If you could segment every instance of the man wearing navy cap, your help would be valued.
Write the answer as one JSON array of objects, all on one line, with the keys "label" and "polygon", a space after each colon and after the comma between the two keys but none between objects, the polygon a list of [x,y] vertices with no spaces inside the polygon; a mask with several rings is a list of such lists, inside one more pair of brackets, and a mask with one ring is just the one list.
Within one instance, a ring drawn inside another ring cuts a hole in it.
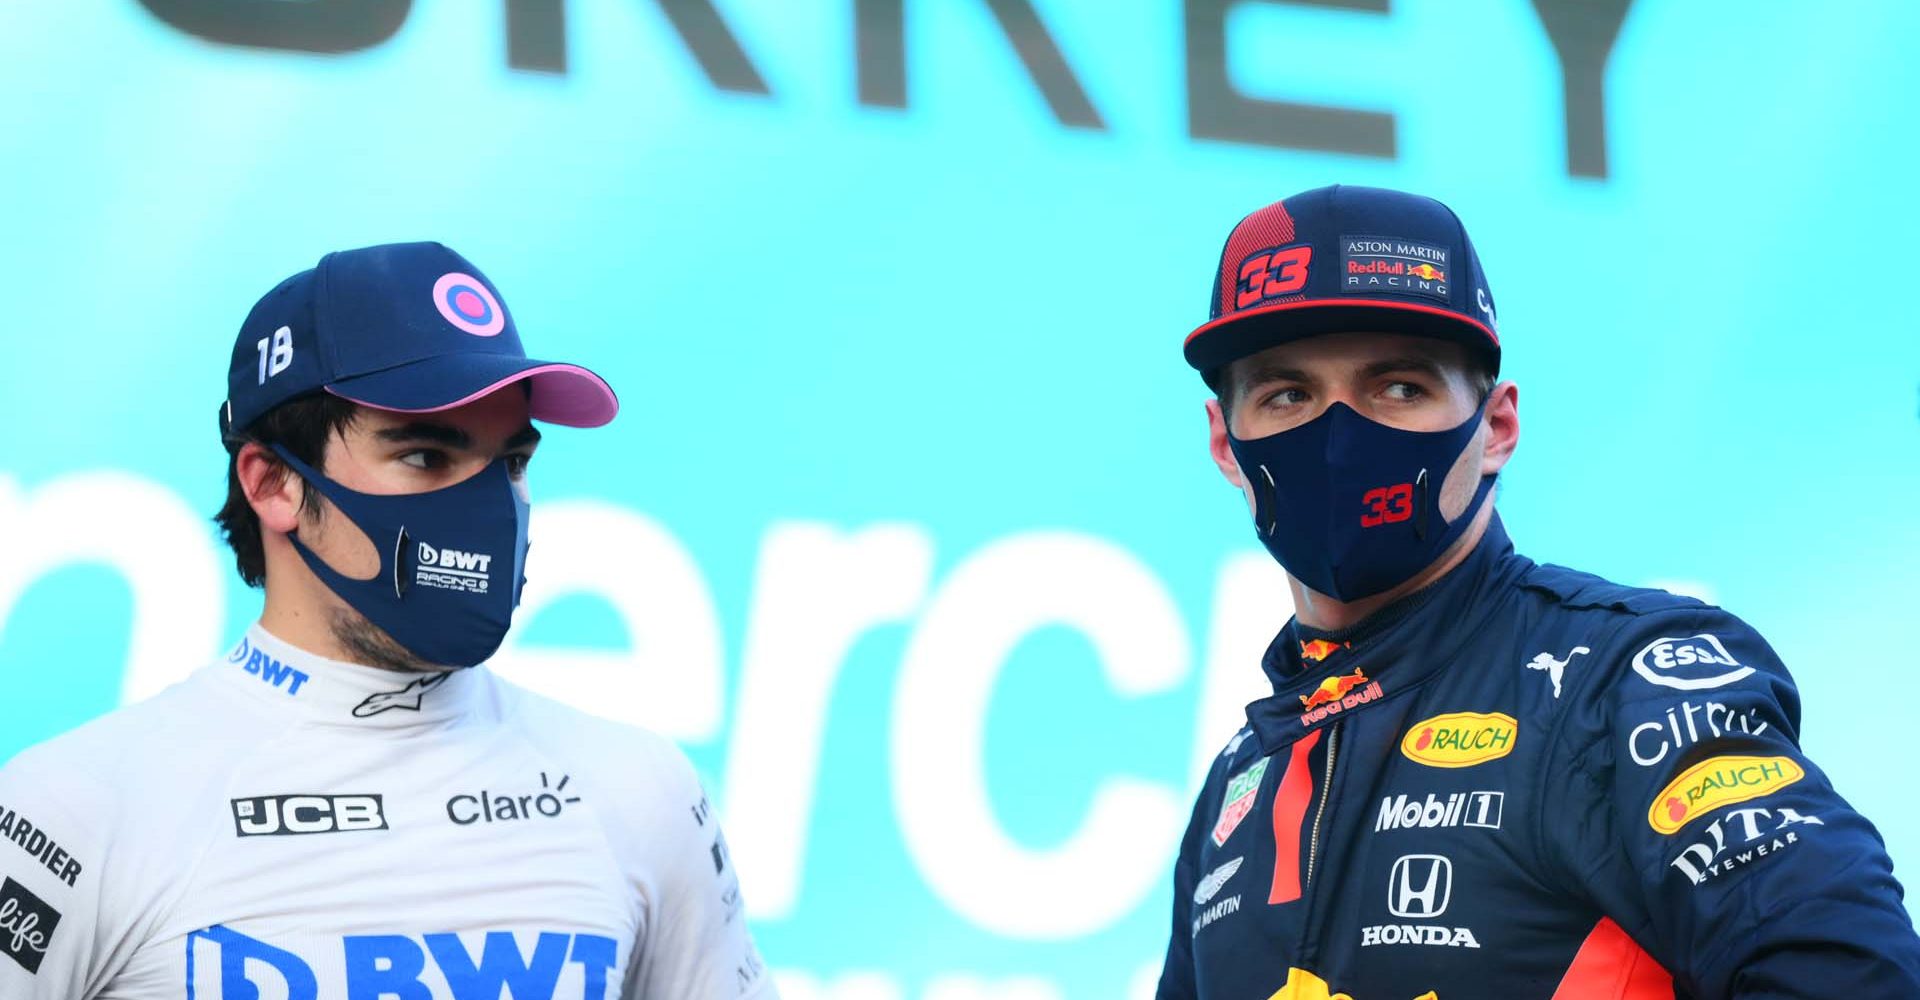
[{"label": "man wearing navy cap", "polygon": [[1392,191],[1338,186],[1301,193],[1248,215],[1229,234],[1210,295],[1210,320],[1189,335],[1184,354],[1218,396],[1208,404],[1212,458],[1245,497],[1259,539],[1286,571],[1297,611],[1262,658],[1274,695],[1256,702],[1206,778],[1176,863],[1172,930],[1158,997],[1244,1000],[1920,996],[1920,948],[1880,837],[1799,749],[1800,702],[1787,671],[1756,631],[1722,609],[1660,591],[1629,588],[1517,555],[1494,510],[1494,481],[1518,444],[1517,388],[1497,380],[1501,347],[1493,294],[1460,220],[1438,201]]},{"label": "man wearing navy cap", "polygon": [[504,639],[523,584],[527,542],[527,471],[544,423],[596,428],[618,412],[612,389],[585,367],[528,359],[501,294],[471,263],[440,244],[415,242],[338,252],[283,282],[255,304],[236,343],[218,421],[229,459],[229,496],[219,516],[244,581],[265,589],[264,612],[228,655],[162,694],[22,753],[0,773],[0,898],[0,995],[12,1000],[87,1000],[94,997],[325,998],[766,998],[775,990],[749,935],[726,843],[689,761],[663,737],[589,716],[508,685],[482,666]]}]

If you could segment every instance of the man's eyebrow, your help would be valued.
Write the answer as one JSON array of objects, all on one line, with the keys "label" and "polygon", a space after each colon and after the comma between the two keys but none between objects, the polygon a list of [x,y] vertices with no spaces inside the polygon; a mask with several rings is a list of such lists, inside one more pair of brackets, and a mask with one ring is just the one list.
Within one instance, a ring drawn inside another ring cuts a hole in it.
[{"label": "man's eyebrow", "polygon": [[1305,371],[1275,364],[1260,364],[1246,370],[1241,381],[1242,389],[1277,381],[1310,382],[1311,380]]},{"label": "man's eyebrow", "polygon": [[1445,373],[1440,364],[1432,359],[1414,356],[1385,359],[1370,363],[1362,371],[1363,377],[1372,378],[1396,372],[1416,372],[1426,374],[1438,379],[1445,379]]},{"label": "man's eyebrow", "polygon": [[541,432],[530,423],[512,436],[505,442],[504,449],[510,450],[526,446],[538,445],[542,438]]},{"label": "man's eyebrow", "polygon": [[381,440],[392,443],[433,443],[456,449],[466,449],[471,447],[471,438],[466,432],[451,426],[434,422],[418,421],[396,427],[379,429],[374,436]]}]

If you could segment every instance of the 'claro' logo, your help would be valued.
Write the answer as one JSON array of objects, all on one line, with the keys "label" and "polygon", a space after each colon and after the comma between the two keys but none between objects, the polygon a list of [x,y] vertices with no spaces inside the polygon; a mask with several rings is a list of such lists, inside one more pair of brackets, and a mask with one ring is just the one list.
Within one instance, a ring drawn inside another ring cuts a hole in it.
[{"label": "'claro' logo", "polygon": [[1449,768],[1470,767],[1503,757],[1512,752],[1517,738],[1518,721],[1503,713],[1460,712],[1438,715],[1414,724],[1400,742],[1403,756],[1426,766]]},{"label": "'claro' logo", "polygon": [[1648,820],[1653,830],[1665,835],[1676,833],[1691,820],[1721,807],[1752,800],[1793,784],[1804,777],[1804,771],[1793,759],[1783,756],[1722,756],[1711,758],[1685,770],[1656,795],[1649,807]]}]

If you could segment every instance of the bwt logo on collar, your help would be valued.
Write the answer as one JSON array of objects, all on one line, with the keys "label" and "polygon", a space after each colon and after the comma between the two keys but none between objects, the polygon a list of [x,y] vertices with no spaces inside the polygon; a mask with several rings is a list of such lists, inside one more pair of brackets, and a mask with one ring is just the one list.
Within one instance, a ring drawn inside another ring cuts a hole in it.
[{"label": "bwt logo on collar", "polygon": [[237,665],[270,686],[284,689],[287,695],[296,697],[301,687],[311,679],[306,672],[290,667],[251,645],[244,636],[240,643],[228,656],[229,662]]},{"label": "bwt logo on collar", "polygon": [[489,588],[491,555],[435,546],[422,542],[417,545],[415,583],[423,586],[480,594],[486,594]]}]

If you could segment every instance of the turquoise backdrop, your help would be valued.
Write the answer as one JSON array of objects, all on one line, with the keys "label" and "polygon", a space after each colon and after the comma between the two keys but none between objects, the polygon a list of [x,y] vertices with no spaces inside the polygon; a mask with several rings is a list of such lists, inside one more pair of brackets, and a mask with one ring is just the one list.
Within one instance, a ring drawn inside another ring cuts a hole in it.
[{"label": "turquoise backdrop", "polygon": [[[1902,875],[1920,872],[1920,785],[1906,728],[1919,701],[1914,604],[1920,593],[1920,386],[1913,147],[1920,6],[1899,0],[1717,2],[909,0],[896,60],[886,0],[115,0],[8,5],[0,37],[0,759],[176,679],[223,648],[259,609],[207,522],[225,490],[215,422],[231,340],[254,297],[330,249],[414,238],[449,242],[498,283],[534,353],[592,364],[620,390],[625,412],[604,432],[553,431],[535,467],[534,585],[501,671],[596,711],[659,728],[687,747],[724,812],[762,947],[792,999],[1104,998],[1141,995],[1165,947],[1170,859],[1199,773],[1260,687],[1256,651],[1290,613],[1275,572],[1204,452],[1203,387],[1179,359],[1226,231],[1246,210],[1330,181],[1408,188],[1444,198],[1468,222],[1495,288],[1525,431],[1498,504],[1522,550],[1539,559],[1706,595],[1758,625],[1801,681],[1807,749],[1884,832]],[[1337,120],[1264,115],[1279,100],[1357,111]]]}]

